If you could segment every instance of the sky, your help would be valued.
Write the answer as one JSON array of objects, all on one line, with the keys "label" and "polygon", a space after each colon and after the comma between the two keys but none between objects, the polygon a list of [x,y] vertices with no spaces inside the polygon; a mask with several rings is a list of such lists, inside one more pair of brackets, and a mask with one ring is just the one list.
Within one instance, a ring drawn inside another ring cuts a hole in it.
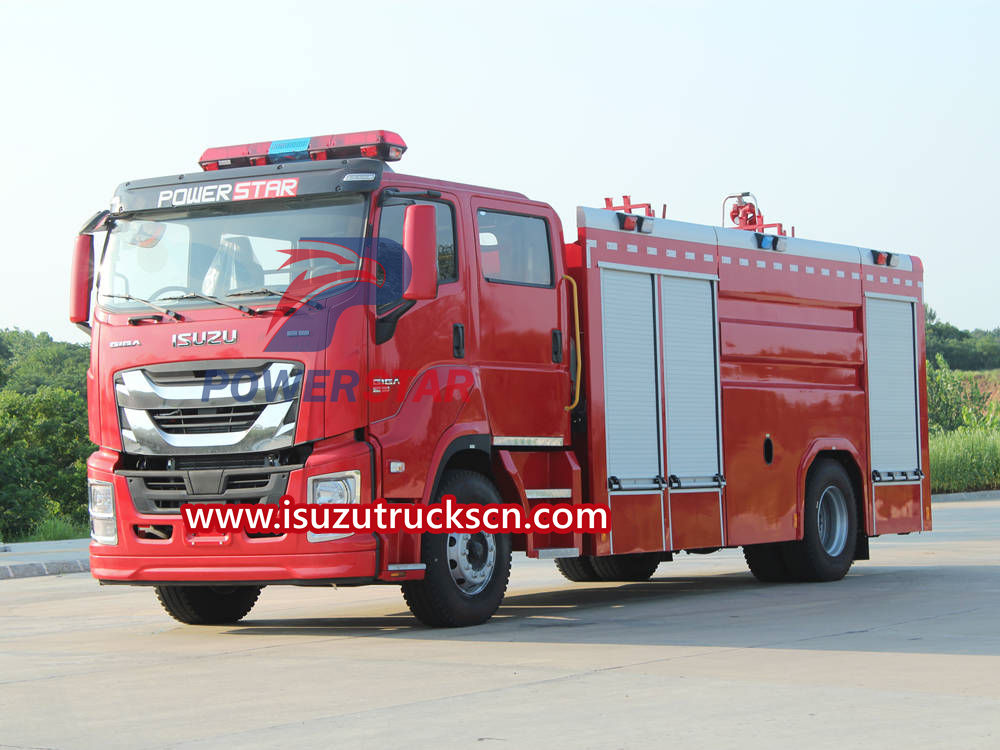
[{"label": "sky", "polygon": [[514,190],[551,204],[561,215],[567,240],[575,240],[575,206],[601,206],[608,195],[666,206],[668,218],[721,224],[723,196],[748,189],[758,197],[765,219],[794,225],[798,236],[915,254],[924,261],[926,300],[941,318],[964,328],[1000,327],[1000,247],[996,241],[1000,178],[1000,2],[628,2],[362,2],[19,2],[0,0],[0,26],[3,30],[0,136],[6,179],[0,180],[0,209],[7,234],[0,326],[48,332],[57,340],[87,340],[67,319],[70,258],[76,232],[93,213],[107,207],[115,186],[129,179],[197,171],[197,159],[206,147],[372,129],[396,130],[410,146],[397,171]]}]

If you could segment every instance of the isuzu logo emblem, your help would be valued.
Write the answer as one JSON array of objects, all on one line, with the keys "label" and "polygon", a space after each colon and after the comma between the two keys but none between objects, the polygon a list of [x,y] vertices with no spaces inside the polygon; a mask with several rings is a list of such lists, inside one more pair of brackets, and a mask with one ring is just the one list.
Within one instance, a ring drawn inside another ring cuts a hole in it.
[{"label": "isuzu logo emblem", "polygon": [[175,347],[180,347],[222,344],[231,344],[237,342],[237,329],[229,330],[216,330],[196,332],[179,333],[172,335],[172,345]]}]

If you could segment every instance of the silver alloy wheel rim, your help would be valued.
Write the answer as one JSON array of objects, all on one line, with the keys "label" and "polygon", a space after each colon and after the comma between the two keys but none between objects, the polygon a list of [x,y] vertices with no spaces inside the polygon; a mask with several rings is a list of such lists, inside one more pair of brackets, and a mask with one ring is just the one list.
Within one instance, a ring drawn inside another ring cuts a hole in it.
[{"label": "silver alloy wheel rim", "polygon": [[819,540],[827,554],[832,557],[837,557],[842,553],[847,543],[848,529],[848,518],[847,501],[843,492],[835,486],[829,486],[822,493],[817,506],[817,524]]},{"label": "silver alloy wheel rim", "polygon": [[461,533],[447,535],[447,555],[450,574],[456,585],[463,594],[473,596],[484,590],[492,579],[496,560],[496,544],[493,535],[481,532],[473,534]]}]

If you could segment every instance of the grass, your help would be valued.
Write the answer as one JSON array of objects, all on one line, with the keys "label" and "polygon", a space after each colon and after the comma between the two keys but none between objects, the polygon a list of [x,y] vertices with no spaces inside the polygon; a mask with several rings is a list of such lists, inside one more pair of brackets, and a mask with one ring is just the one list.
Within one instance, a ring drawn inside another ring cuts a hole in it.
[{"label": "grass", "polygon": [[932,492],[939,493],[1000,489],[1000,432],[994,430],[976,429],[963,429],[949,433],[938,433],[930,435],[930,468]]},{"label": "grass", "polygon": [[89,528],[85,525],[79,525],[60,517],[49,517],[40,522],[30,534],[6,541],[13,542],[28,542],[51,541],[70,539],[88,538],[90,534]]}]

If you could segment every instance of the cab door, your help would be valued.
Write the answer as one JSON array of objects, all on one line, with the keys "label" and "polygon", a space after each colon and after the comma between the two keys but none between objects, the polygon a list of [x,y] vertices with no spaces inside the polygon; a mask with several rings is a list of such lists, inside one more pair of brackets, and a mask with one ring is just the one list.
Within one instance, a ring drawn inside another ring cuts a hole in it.
[{"label": "cab door", "polygon": [[[375,251],[377,281],[373,334],[369,346],[371,367],[366,385],[372,436],[382,445],[384,497],[421,497],[433,452],[439,437],[455,422],[473,379],[463,352],[456,344],[469,326],[469,305],[464,276],[470,272],[459,251],[460,221],[456,197],[446,194],[434,199],[384,198],[375,218]],[[438,290],[435,299],[412,302],[401,299],[408,272],[402,246],[403,217],[407,206],[416,203],[433,205],[436,209]]]},{"label": "cab door", "polygon": [[568,431],[567,407],[570,389],[568,337],[563,316],[565,287],[562,283],[555,214],[543,207],[490,199],[479,199],[472,202],[479,267],[478,290],[477,358],[494,441],[496,445],[561,446]]}]

